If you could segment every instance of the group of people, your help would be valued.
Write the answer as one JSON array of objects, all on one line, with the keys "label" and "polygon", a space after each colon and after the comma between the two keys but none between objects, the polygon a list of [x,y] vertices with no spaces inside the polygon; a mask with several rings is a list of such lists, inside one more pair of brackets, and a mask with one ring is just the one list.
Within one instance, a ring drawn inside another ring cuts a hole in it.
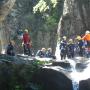
[{"label": "group of people", "polygon": [[90,31],[86,31],[84,36],[81,37],[80,35],[75,37],[74,39],[70,38],[71,39],[67,39],[67,37],[65,36],[62,37],[60,44],[60,52],[61,60],[66,59],[66,57],[69,58],[74,58],[76,56],[86,57],[89,58],[90,56]]},{"label": "group of people", "polygon": [[57,58],[53,55],[52,50],[53,49],[49,48],[47,50],[44,48],[40,49],[42,50],[38,50],[38,53],[37,51],[36,56],[39,56],[41,58],[50,58],[55,59]]},{"label": "group of people", "polygon": [[[83,57],[84,56],[89,58],[90,56],[90,31],[86,31],[84,36],[81,37],[80,35],[75,37],[74,39],[70,38],[71,39],[67,39],[67,37],[65,36],[62,37],[60,44],[60,52],[61,60],[66,59],[66,57],[71,58],[73,58],[78,55],[79,56]],[[24,54],[32,56],[32,52],[31,48],[32,46],[32,42],[29,34],[27,29],[26,28],[22,38],[22,41]],[[44,58],[43,57],[56,59],[55,55],[53,55],[52,50],[52,48],[48,48],[47,50],[44,48],[43,47],[40,51],[39,49],[35,56],[39,56],[40,58]],[[7,55],[14,56],[15,56],[14,46],[14,42],[12,41],[10,41],[7,47],[7,52],[6,50]]]},{"label": "group of people", "polygon": [[[25,33],[24,31],[22,39],[23,51],[25,52],[22,52],[26,55],[32,56],[32,49],[31,51],[32,46],[32,42],[29,34],[27,29],[25,29]],[[39,49],[35,56],[39,56],[41,58],[46,58],[44,57],[51,58],[55,59],[55,57],[52,52],[52,50],[53,49],[49,48],[47,50],[44,48],[43,47],[40,51]],[[14,42],[12,41],[10,41],[7,47],[7,52],[6,50],[7,55],[14,56],[15,56]]]},{"label": "group of people", "polygon": [[[22,39],[22,42],[24,54],[28,55],[32,55],[31,48],[32,45],[31,46],[31,42],[32,44],[31,39],[27,29],[25,29]],[[6,54],[11,56],[15,56],[15,49],[14,45],[15,45],[13,41],[11,39],[7,47]]]}]

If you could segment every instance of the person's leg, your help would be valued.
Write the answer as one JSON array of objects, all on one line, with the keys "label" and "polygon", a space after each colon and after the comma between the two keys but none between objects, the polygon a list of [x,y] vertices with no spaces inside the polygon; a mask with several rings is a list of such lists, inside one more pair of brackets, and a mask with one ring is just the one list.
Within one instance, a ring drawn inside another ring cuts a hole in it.
[{"label": "person's leg", "polygon": [[32,56],[32,52],[30,47],[28,43],[27,45],[28,53],[28,55]]},{"label": "person's leg", "polygon": [[88,53],[88,49],[86,49],[85,52],[87,59],[89,57]]},{"label": "person's leg", "polygon": [[64,61],[66,58],[66,54],[64,54]]},{"label": "person's leg", "polygon": [[62,61],[63,59],[63,54],[60,54],[61,58]]},{"label": "person's leg", "polygon": [[30,53],[28,53],[31,57],[32,55],[31,48],[28,48],[28,52]]},{"label": "person's leg", "polygon": [[65,49],[64,54],[64,61],[66,58],[67,53]]},{"label": "person's leg", "polygon": [[24,51],[24,53],[25,55],[27,50],[26,49],[26,45],[24,43],[23,47]]},{"label": "person's leg", "polygon": [[72,58],[74,58],[74,52],[72,52]]}]

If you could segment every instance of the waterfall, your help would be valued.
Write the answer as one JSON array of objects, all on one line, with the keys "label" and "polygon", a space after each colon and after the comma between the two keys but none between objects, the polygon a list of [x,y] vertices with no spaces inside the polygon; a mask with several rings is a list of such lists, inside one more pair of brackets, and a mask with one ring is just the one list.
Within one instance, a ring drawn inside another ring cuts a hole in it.
[{"label": "waterfall", "polygon": [[[76,68],[75,70],[76,62],[73,60],[67,59],[71,65],[72,67],[72,73],[75,73],[73,74],[77,73]],[[79,83],[76,79],[75,81],[73,77],[72,82],[73,90],[79,90]],[[60,61],[60,54],[59,43],[57,43],[57,45],[55,55],[56,56],[58,61]]]},{"label": "waterfall", "polygon": [[75,81],[72,81],[73,89],[74,90],[79,90],[79,83]]},{"label": "waterfall", "polygon": [[[6,47],[8,43],[6,42],[8,42],[7,38],[8,39],[6,35],[4,30],[1,29],[0,32],[0,53],[5,54]],[[1,26],[1,28],[2,28],[2,27]]]},{"label": "waterfall", "polygon": [[59,60],[60,62],[60,51],[59,46],[60,46],[59,42],[57,42],[56,51],[55,50],[55,55],[58,61]]},{"label": "waterfall", "polygon": [[74,75],[77,75],[76,66],[76,62],[73,60],[68,59],[69,62],[72,68],[72,74],[70,75],[74,78],[72,78],[72,82],[73,90],[79,90],[79,81],[76,79],[75,79]]}]

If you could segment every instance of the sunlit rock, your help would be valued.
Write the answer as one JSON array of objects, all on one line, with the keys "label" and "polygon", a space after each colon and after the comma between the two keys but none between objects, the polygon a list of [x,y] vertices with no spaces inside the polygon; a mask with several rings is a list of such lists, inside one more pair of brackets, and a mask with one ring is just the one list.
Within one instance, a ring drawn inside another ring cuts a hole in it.
[{"label": "sunlit rock", "polygon": [[16,0],[0,0],[0,22],[3,21],[10,11],[14,4]]},{"label": "sunlit rock", "polygon": [[70,35],[73,39],[75,36],[75,35],[84,34],[84,32],[88,29],[90,29],[90,11],[89,13],[90,7],[90,1],[88,0],[65,0],[64,3],[63,15],[62,16],[60,19],[60,21],[58,27],[58,31],[60,35],[60,36],[65,35],[69,36],[70,38]]}]

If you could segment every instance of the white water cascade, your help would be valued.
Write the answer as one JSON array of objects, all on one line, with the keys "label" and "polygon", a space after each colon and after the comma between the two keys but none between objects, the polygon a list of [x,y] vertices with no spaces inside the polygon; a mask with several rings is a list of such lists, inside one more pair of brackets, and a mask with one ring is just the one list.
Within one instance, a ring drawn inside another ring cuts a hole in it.
[{"label": "white water cascade", "polygon": [[5,54],[5,50],[8,44],[8,38],[4,30],[0,30],[0,52],[1,54]]},{"label": "white water cascade", "polygon": [[[90,71],[90,59],[87,60],[84,58],[84,65],[85,63],[88,63],[87,66],[82,72],[79,72],[76,70],[76,64],[77,62],[75,60],[71,60],[71,59],[66,59],[67,61],[69,61],[70,64],[71,64],[72,67],[72,71],[70,74],[72,81],[73,90],[79,90],[79,81],[81,81],[81,80],[85,80],[90,78],[89,70]],[[59,44],[57,44],[55,56],[56,55],[58,61],[60,61],[60,49],[59,49]],[[82,58],[81,57],[75,57],[78,58],[78,62],[79,60],[82,61]],[[80,62],[83,63],[83,62]],[[85,60],[86,60],[86,61]]]}]

